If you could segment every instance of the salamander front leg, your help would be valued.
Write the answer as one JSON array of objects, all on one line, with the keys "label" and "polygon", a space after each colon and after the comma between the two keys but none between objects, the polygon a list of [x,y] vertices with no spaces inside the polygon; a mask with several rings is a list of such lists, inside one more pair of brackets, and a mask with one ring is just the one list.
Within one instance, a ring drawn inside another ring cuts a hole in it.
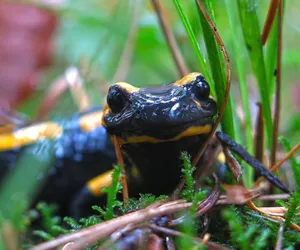
[{"label": "salamander front leg", "polygon": [[239,156],[246,162],[256,170],[260,175],[265,177],[269,182],[276,186],[280,189],[285,192],[290,192],[287,187],[285,187],[279,179],[267,169],[263,166],[263,164],[256,159],[247,152],[242,146],[238,144],[234,141],[227,135],[221,132],[217,132],[216,135],[220,142],[228,147],[228,148]]},{"label": "salamander front leg", "polygon": [[91,215],[92,211],[92,210],[91,206],[99,204],[103,205],[104,203],[105,205],[106,195],[103,194],[102,189],[111,185],[112,181],[111,173],[114,171],[112,170],[104,173],[95,177],[88,182],[86,184],[75,196],[70,209],[72,218],[79,219],[82,217]]}]

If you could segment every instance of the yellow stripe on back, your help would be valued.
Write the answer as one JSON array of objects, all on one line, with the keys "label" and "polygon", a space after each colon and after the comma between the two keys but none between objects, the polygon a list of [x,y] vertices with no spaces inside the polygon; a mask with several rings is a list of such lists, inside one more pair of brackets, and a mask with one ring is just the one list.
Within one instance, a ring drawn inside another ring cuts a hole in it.
[{"label": "yellow stripe on back", "polygon": [[158,139],[153,137],[147,136],[143,136],[129,137],[126,141],[121,138],[118,138],[118,141],[120,145],[124,144],[133,143],[140,143],[144,142],[151,143],[158,143],[162,142],[175,141],[185,137],[203,134],[208,134],[211,130],[211,125],[207,124],[203,126],[192,126],[187,129],[174,137],[169,139],[164,140],[162,139]]},{"label": "yellow stripe on back", "polygon": [[58,124],[51,122],[44,122],[46,123],[42,123],[23,128],[20,129],[14,132],[10,133],[1,134],[0,137],[0,151],[4,151],[9,150],[26,145],[34,143],[41,140],[52,139],[57,138],[61,135],[63,131],[62,127]]},{"label": "yellow stripe on back", "polygon": [[110,170],[94,178],[87,183],[87,186],[89,190],[94,196],[98,196],[102,194],[102,189],[111,185],[112,183],[112,176],[113,170]]},{"label": "yellow stripe on back", "polygon": [[93,113],[87,114],[81,117],[79,121],[80,127],[83,131],[87,132],[91,131],[100,126],[102,126],[102,117],[103,113],[102,111],[98,111]]}]

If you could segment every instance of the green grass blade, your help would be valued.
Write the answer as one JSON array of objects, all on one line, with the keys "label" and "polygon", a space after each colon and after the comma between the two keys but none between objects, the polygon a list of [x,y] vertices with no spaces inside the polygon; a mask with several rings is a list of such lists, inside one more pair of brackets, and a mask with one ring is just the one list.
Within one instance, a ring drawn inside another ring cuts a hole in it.
[{"label": "green grass blade", "polygon": [[17,224],[16,218],[20,218],[23,213],[35,198],[36,194],[45,178],[43,177],[50,166],[51,168],[51,163],[53,155],[53,141],[49,141],[45,142],[41,142],[27,148],[14,168],[11,172],[9,172],[7,177],[3,183],[1,183],[0,204],[0,221],[1,217],[10,220]]},{"label": "green grass blade", "polygon": [[206,65],[204,57],[201,51],[194,32],[181,3],[180,0],[173,0],[173,3],[180,17],[192,46],[194,51],[201,70],[203,74],[206,78],[209,83],[210,83],[212,95],[216,96],[215,86],[211,83],[213,83],[211,75],[209,72],[207,65]]},{"label": "green grass blade", "polygon": [[[225,70],[226,72],[224,60],[220,50],[218,47],[214,34],[210,27],[205,18],[199,9],[200,20],[202,25],[203,33],[207,51],[213,79],[216,87],[216,92],[219,105],[222,105],[224,100],[226,84],[226,81]],[[233,138],[235,138],[233,120],[232,107],[230,97],[228,100],[227,106],[224,113],[222,121],[222,128],[225,133],[229,135]],[[210,1],[205,0],[201,2],[203,2],[214,23],[215,23],[213,16],[213,9]]]},{"label": "green grass blade", "polygon": [[244,37],[246,47],[248,51],[252,67],[252,69],[257,80],[259,90],[263,109],[264,122],[266,127],[267,141],[268,148],[271,149],[272,147],[272,137],[273,131],[271,109],[270,104],[269,89],[265,67],[265,64],[261,39],[260,34],[260,29],[257,16],[256,9],[256,1],[250,0],[237,0],[238,3],[240,19]]},{"label": "green grass blade", "polygon": [[[227,12],[229,19],[229,26],[231,37],[231,41],[233,45],[234,52],[237,72],[240,90],[242,103],[245,119],[246,146],[249,153],[253,155],[254,151],[253,140],[251,130],[252,132],[252,127],[251,114],[249,104],[249,98],[248,94],[249,92],[246,80],[246,71],[243,63],[239,63],[245,61],[245,54],[241,46],[242,38],[237,23],[239,23],[237,13],[237,9],[236,2],[231,0],[225,0],[225,4]],[[253,172],[254,174],[253,168],[247,165],[244,170],[245,174],[243,175],[245,183],[247,187],[252,185],[253,179]]]}]

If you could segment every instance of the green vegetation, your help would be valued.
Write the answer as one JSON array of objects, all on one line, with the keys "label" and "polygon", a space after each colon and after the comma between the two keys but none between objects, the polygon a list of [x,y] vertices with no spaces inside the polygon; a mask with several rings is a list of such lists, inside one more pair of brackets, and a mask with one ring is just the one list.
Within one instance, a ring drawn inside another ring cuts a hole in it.
[{"label": "green vegetation", "polygon": [[[129,68],[124,70],[124,81],[140,86],[159,85],[178,79],[179,75],[159,25],[153,9],[146,4],[138,4],[138,1],[121,1],[117,4],[91,0],[85,1],[68,1],[53,11],[61,19],[56,35],[55,60],[48,70],[37,92],[18,110],[32,117],[52,82],[71,64],[78,66],[84,78],[87,90],[93,104],[102,105],[107,87],[116,80],[116,77],[127,41],[131,41],[133,47],[126,59]],[[268,6],[269,1],[241,0],[203,0],[204,4],[224,42],[231,61],[232,83],[230,98],[222,122],[221,129],[232,136],[252,154],[254,154],[254,138],[257,115],[255,103],[260,102],[263,108],[266,144],[265,151],[272,150],[273,117],[272,104],[275,91],[275,78],[278,18],[274,23],[267,45],[263,47],[260,37]],[[18,167],[1,187],[0,194],[0,249],[4,247],[4,233],[7,225],[14,227],[18,232],[27,236],[24,232],[44,240],[50,240],[60,235],[91,226],[146,207],[154,202],[164,200],[166,196],[156,197],[151,194],[141,194],[140,199],[130,199],[125,209],[118,198],[121,189],[120,178],[122,169],[116,165],[113,177],[113,185],[104,190],[108,197],[106,206],[94,206],[95,215],[77,221],[71,218],[60,218],[55,215],[55,208],[51,205],[40,203],[35,210],[25,212],[28,208],[41,184],[37,179],[41,169],[45,171],[50,167],[52,143],[42,149],[47,153],[41,153],[39,157],[32,157],[32,152],[24,155],[18,163]],[[170,27],[190,71],[201,71],[210,84],[213,94],[221,108],[224,97],[226,80],[226,70],[223,55],[209,26],[197,6],[196,1],[172,0],[174,1],[161,1]],[[300,139],[300,125],[299,104],[293,94],[300,88],[296,84],[299,80],[300,42],[300,33],[296,26],[300,5],[298,0],[285,1],[284,34],[283,71],[283,83],[281,98],[280,140],[287,153]],[[276,221],[256,212],[231,206],[224,208],[219,219],[224,222],[225,228],[219,228],[224,234],[224,238],[215,238],[214,232],[210,231],[213,241],[238,249],[262,249],[275,245],[280,224]],[[176,243],[182,248],[205,247],[193,239],[201,227],[200,222],[194,219],[197,207],[209,192],[202,190],[195,190],[195,181],[193,175],[195,168],[191,165],[189,156],[183,152],[183,174],[187,183],[180,197],[193,203],[192,207],[185,213],[186,217],[178,229],[185,235],[177,238]],[[276,203],[286,208],[283,238],[283,249],[293,249],[294,243],[300,243],[299,232],[291,228],[291,223],[300,224],[300,172],[299,157],[291,157],[287,168],[294,177],[295,192],[293,192],[287,202],[281,200]],[[59,107],[52,110],[50,117],[69,116],[77,110],[69,92],[60,101]],[[243,178],[246,188],[255,183],[253,170],[245,165],[243,169]],[[41,220],[41,228],[37,230],[30,227],[30,222],[38,218]],[[130,37],[133,22],[136,22],[134,38]]]}]

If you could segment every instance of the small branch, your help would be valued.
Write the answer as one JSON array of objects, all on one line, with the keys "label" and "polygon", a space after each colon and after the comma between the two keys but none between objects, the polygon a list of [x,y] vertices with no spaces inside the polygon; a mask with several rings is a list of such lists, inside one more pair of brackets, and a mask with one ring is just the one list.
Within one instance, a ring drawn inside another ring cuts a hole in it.
[{"label": "small branch", "polygon": [[173,236],[178,237],[185,237],[189,238],[196,243],[201,243],[206,246],[206,249],[224,250],[228,250],[230,249],[225,247],[209,241],[204,237],[203,239],[195,237],[190,236],[176,230],[171,229],[164,227],[162,227],[152,224],[148,226],[154,231],[158,233],[162,233]]},{"label": "small branch", "polygon": [[[124,215],[114,219],[86,228],[74,233],[66,235],[44,243],[42,243],[30,249],[33,250],[49,250],[68,243],[71,242],[75,242],[67,250],[75,250],[84,248],[91,245],[95,242],[104,238],[119,230],[121,230],[128,225],[134,226],[135,225],[149,220],[155,217],[172,214],[191,208],[192,204],[191,202],[187,202],[183,200],[176,200],[171,202],[163,203],[160,201],[151,205],[144,209]],[[217,185],[210,194],[206,200],[199,204],[198,213],[202,212],[203,213],[213,206],[217,200],[219,196],[219,186]]]},{"label": "small branch", "polygon": [[274,250],[280,250],[282,249],[283,237],[284,227],[284,223],[281,223],[278,231],[276,243]]},{"label": "small branch", "polygon": [[[278,162],[274,165],[273,166],[270,170],[270,172],[274,172],[276,170],[280,167],[281,167],[283,163],[291,157],[294,153],[296,151],[299,149],[300,149],[300,143],[299,143],[293,147],[290,152],[289,152]],[[264,177],[260,177],[255,183],[252,187],[253,188],[258,186],[264,179]]]},{"label": "small branch", "polygon": [[233,156],[230,151],[228,147],[224,145],[222,145],[223,151],[226,158],[226,162],[233,176],[237,183],[240,183],[240,177],[242,174],[242,169],[240,165],[237,161]]},{"label": "small branch", "polygon": [[77,67],[71,66],[66,69],[65,73],[65,77],[66,81],[68,84],[69,89],[72,95],[73,99],[77,105],[80,112],[83,112],[87,110],[91,106],[89,98],[84,88],[84,82],[81,76]]},{"label": "small branch", "polygon": [[[198,163],[200,159],[214,135],[215,131],[217,130],[218,126],[221,121],[226,108],[227,102],[228,102],[231,83],[231,69],[229,56],[226,49],[221,37],[218,32],[216,27],[206,10],[205,7],[200,0],[197,0],[197,4],[202,13],[204,17],[207,21],[213,33],[222,53],[223,53],[225,61],[226,67],[226,86],[225,95],[223,100],[223,104],[218,117],[214,126],[210,134],[203,144],[194,158],[192,164],[193,166],[197,166]],[[179,193],[183,188],[184,186],[185,180],[183,177],[176,189],[177,189]],[[198,168],[195,174],[195,176],[200,176],[202,171],[201,168]]]},{"label": "small branch", "polygon": [[218,181],[217,184],[210,194],[208,198],[199,205],[196,212],[196,217],[198,217],[206,213],[215,205],[219,198],[220,194],[220,187]]},{"label": "small branch", "polygon": [[172,229],[155,225],[156,224],[150,224],[149,227],[150,228],[155,232],[159,233],[163,233],[171,236],[184,237],[189,237],[195,242],[200,243],[203,241],[200,238],[192,237],[185,234],[179,231]]},{"label": "small branch", "polygon": [[226,108],[228,99],[229,99],[229,95],[231,79],[231,71],[230,60],[225,46],[220,35],[219,34],[216,27],[205,8],[204,4],[199,0],[197,0],[197,4],[203,15],[206,20],[211,28],[211,29],[220,48],[220,49],[224,56],[226,67],[226,88],[225,92],[224,101],[217,120],[209,136],[206,140],[194,159],[193,160],[193,166],[197,165],[209,142],[212,138],[218,126],[221,121]]},{"label": "small branch", "polygon": [[126,170],[124,166],[124,161],[122,156],[121,149],[116,136],[114,136],[113,139],[114,146],[117,158],[118,164],[122,166],[122,174],[121,178],[122,182],[122,192],[123,198],[124,206],[125,208],[128,202],[128,198],[129,196],[128,192],[127,175]]},{"label": "small branch", "polygon": [[[272,195],[264,195],[257,197],[253,198],[252,200],[268,201],[281,200],[286,200],[291,196],[288,194],[276,194]],[[227,196],[225,195],[221,195],[219,200],[218,200],[216,204],[218,205],[233,204],[232,202],[228,202],[227,200]]]},{"label": "small branch", "polygon": [[[269,218],[271,218],[276,221],[279,222],[283,222],[281,223],[285,222],[285,219],[281,218],[283,217],[275,216],[271,215],[265,212],[255,205],[252,201],[248,201],[247,204],[249,207],[255,211],[259,212],[265,216]],[[298,224],[292,223],[291,222],[290,227],[298,231],[299,233],[300,231],[300,226],[296,225]]]},{"label": "small branch", "polygon": [[273,124],[274,127],[273,132],[273,137],[272,141],[273,143],[272,148],[271,163],[272,167],[275,164],[276,160],[277,145],[278,137],[279,126],[280,116],[280,95],[281,91],[282,71],[282,37],[283,15],[283,1],[280,1],[280,3],[278,7],[278,23],[277,50],[277,64],[276,83],[275,102],[274,119]]},{"label": "small branch", "polygon": [[272,25],[274,21],[276,13],[277,8],[280,2],[280,0],[271,0],[270,5],[267,16],[262,33],[262,44],[265,45],[272,27]]},{"label": "small branch", "polygon": [[141,223],[155,217],[174,213],[188,209],[192,206],[192,203],[184,202],[186,203],[173,204],[175,203],[171,201],[172,205],[166,204],[162,206],[155,208],[152,207],[137,211],[96,225],[86,228],[74,233],[65,235],[50,241],[42,243],[30,249],[33,250],[49,250],[54,248],[74,241],[75,244],[70,247],[69,250],[74,249],[80,249],[89,245],[93,244],[95,241],[100,240],[116,231],[125,226],[132,223]]},{"label": "small branch", "polygon": [[160,25],[162,29],[166,40],[172,55],[175,63],[181,75],[182,76],[183,76],[189,73],[190,71],[185,64],[183,57],[177,45],[174,37],[168,25],[164,13],[163,15],[163,10],[159,2],[159,0],[152,0],[152,3],[156,13],[159,20]]},{"label": "small branch", "polygon": [[47,92],[43,98],[43,100],[38,109],[34,120],[40,120],[45,119],[45,118],[49,113],[57,104],[63,95],[68,89],[68,85],[64,75],[62,76],[61,76],[52,83],[47,91]]},{"label": "small branch", "polygon": [[[202,202],[198,205],[196,213],[196,217],[198,217],[206,213],[215,205],[219,198],[220,192],[219,187],[220,189],[219,183],[217,183],[217,184],[208,197]],[[171,226],[175,226],[181,224],[184,220],[186,216],[187,215],[184,215],[180,217],[169,222],[168,225]]]},{"label": "small branch", "polygon": [[264,166],[261,162],[257,160],[252,156],[239,144],[234,141],[227,135],[221,132],[217,132],[216,134],[217,138],[221,141],[222,144],[226,144],[229,148],[229,149],[240,157],[257,171],[258,171],[260,175],[265,177],[268,181],[279,188],[283,191],[288,193],[289,192],[290,192],[288,188],[271,172],[267,169]]},{"label": "small branch", "polygon": [[257,102],[258,110],[257,120],[256,122],[256,126],[255,143],[254,141],[255,147],[255,157],[258,161],[263,162],[264,150],[264,130],[263,113],[262,106],[260,102]]}]

